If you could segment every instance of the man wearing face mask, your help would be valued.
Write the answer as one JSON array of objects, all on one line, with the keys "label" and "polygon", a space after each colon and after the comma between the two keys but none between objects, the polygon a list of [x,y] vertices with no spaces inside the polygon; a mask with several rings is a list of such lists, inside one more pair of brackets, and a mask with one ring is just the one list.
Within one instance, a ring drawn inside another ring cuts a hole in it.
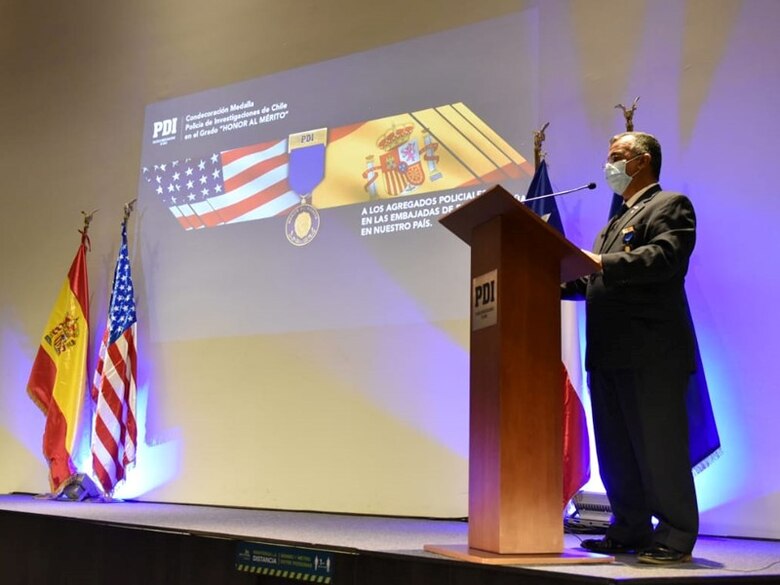
[{"label": "man wearing face mask", "polygon": [[[698,534],[698,508],[689,458],[687,420],[684,396],[694,364],[693,336],[687,314],[684,281],[695,242],[695,212],[688,197],[660,189],[661,148],[654,136],[634,131],[616,135],[611,141],[604,175],[610,187],[625,200],[622,209],[597,236],[593,253],[585,252],[599,264],[599,272],[562,286],[564,298],[586,298],[586,367],[589,373],[596,445],[601,473],[614,517],[604,538],[583,540],[583,549],[607,554],[638,553],[639,562],[667,564],[689,561]],[[655,530],[651,522],[653,516],[659,520]]]}]

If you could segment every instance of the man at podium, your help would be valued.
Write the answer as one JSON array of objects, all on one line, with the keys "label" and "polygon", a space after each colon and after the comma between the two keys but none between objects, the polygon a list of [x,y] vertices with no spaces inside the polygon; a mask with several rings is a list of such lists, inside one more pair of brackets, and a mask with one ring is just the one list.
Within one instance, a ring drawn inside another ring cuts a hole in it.
[{"label": "man at podium", "polygon": [[[686,196],[662,190],[659,181],[662,160],[660,143],[651,134],[628,132],[612,137],[604,176],[613,191],[623,197],[623,206],[596,238],[593,253],[585,252],[600,265],[599,272],[563,285],[564,298],[586,298],[586,367],[589,373],[596,446],[602,478],[614,517],[604,538],[584,540],[583,549],[606,554],[639,553],[639,562],[666,564],[689,561],[698,534],[698,508],[689,458],[687,421],[684,398],[690,373],[694,370],[694,341],[687,314],[684,281],[695,242],[696,221],[693,206]],[[651,522],[653,516],[659,520],[655,530]]]}]

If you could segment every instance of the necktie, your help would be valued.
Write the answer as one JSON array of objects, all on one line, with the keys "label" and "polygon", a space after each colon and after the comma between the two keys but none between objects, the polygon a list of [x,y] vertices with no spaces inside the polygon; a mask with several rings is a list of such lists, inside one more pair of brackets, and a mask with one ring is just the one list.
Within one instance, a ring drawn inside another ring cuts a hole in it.
[{"label": "necktie", "polygon": [[621,217],[625,214],[628,209],[628,207],[624,202],[620,207],[618,211],[611,219],[606,230],[605,234],[610,232]]},{"label": "necktie", "polygon": [[606,229],[603,233],[603,239],[601,245],[601,251],[603,251],[607,241],[607,240],[611,239],[609,237],[618,221],[626,212],[628,210],[628,206],[624,203],[623,203],[616,214],[611,218]]}]

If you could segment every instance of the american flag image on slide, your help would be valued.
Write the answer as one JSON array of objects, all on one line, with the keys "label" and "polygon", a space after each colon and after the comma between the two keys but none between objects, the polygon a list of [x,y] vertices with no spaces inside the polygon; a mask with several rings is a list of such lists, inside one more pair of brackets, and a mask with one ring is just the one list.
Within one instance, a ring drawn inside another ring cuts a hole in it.
[{"label": "american flag image on slide", "polygon": [[287,139],[283,139],[225,151],[200,158],[196,157],[159,164],[142,169],[144,179],[154,193],[167,207],[185,229],[196,229],[272,217],[283,213],[300,202],[300,197],[291,190],[288,183],[288,166]]}]

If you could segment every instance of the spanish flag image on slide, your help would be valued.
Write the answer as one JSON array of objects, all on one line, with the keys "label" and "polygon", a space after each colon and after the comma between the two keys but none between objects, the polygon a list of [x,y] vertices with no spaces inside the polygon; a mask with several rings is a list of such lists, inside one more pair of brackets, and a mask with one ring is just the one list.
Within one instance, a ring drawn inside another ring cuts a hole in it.
[{"label": "spanish flag image on slide", "polygon": [[85,230],[82,234],[82,240],[43,333],[38,351],[32,367],[27,388],[28,394],[44,413],[46,419],[43,437],[43,453],[48,463],[51,492],[55,493],[75,472],[72,457],[78,438],[78,425],[86,392],[87,371],[86,364],[89,336],[89,297],[86,258],[88,240]]},{"label": "spanish flag image on slide", "polygon": [[373,200],[412,196],[459,188],[467,188],[498,183],[533,175],[533,168],[513,147],[462,102],[396,115],[333,129],[329,132],[324,178],[312,192],[314,206],[321,209],[343,205],[358,204]]}]

